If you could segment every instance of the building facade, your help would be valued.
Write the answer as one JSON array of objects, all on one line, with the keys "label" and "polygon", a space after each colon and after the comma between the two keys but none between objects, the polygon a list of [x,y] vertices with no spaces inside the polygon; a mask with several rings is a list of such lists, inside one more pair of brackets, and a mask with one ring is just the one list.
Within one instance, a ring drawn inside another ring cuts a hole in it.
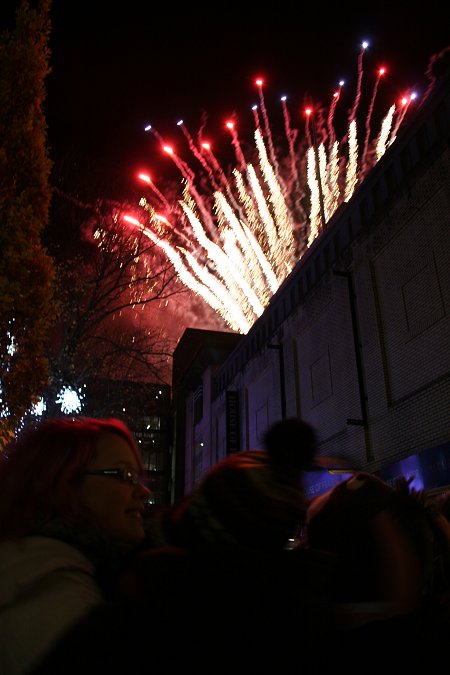
[{"label": "building facade", "polygon": [[[173,392],[178,419],[183,418],[183,430],[174,441],[174,478],[177,495],[190,491],[212,464],[233,451],[260,447],[265,430],[275,421],[288,416],[301,416],[318,430],[320,455],[344,457],[351,466],[393,479],[407,470],[414,476],[416,487],[432,487],[450,482],[450,228],[450,107],[449,76],[444,76],[346,204],[340,207],[273,297],[268,307],[246,335],[238,338],[221,362],[209,363],[192,357],[191,367],[195,377],[189,378],[189,367],[184,373],[185,388],[178,387],[175,358]],[[178,348],[187,347],[182,337]],[[204,349],[208,347],[206,330]]]}]

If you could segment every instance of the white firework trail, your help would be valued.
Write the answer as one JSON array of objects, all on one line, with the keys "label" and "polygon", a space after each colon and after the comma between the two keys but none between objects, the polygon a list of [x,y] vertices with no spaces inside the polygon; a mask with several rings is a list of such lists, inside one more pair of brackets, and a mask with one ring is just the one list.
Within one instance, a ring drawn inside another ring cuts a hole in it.
[{"label": "white firework trail", "polygon": [[327,122],[327,126],[329,138],[329,142],[330,152],[336,140],[336,137],[333,123],[335,110],[341,94],[341,90],[344,84],[343,79],[339,83],[339,89],[334,92],[332,102],[330,106]]},{"label": "white firework trail", "polygon": [[329,200],[326,205],[326,212],[329,218],[335,211],[339,204],[339,143],[334,140],[329,152],[329,159],[326,171],[326,177],[328,189]]},{"label": "white firework trail", "polygon": [[274,168],[274,170],[278,175],[279,171],[277,158],[274,147],[267,109],[266,109],[264,97],[263,92],[263,80],[259,79],[255,82],[258,86],[259,92],[260,107],[263,118],[265,135],[267,140],[269,150],[270,160]]},{"label": "white firework trail", "polygon": [[255,143],[259,154],[261,171],[269,190],[269,199],[272,205],[276,223],[279,243],[279,247],[287,251],[292,250],[293,240],[292,222],[290,219],[289,211],[284,198],[281,186],[276,173],[272,165],[269,161],[262,136],[259,130],[255,130]]},{"label": "white firework trail", "polygon": [[320,202],[319,187],[316,172],[316,165],[314,148],[310,147],[307,156],[307,179],[310,192],[310,215],[309,213],[310,228],[308,240],[308,245],[309,247],[319,234],[321,221],[320,210]]},{"label": "white firework trail", "polygon": [[167,257],[173,265],[181,281],[196,294],[200,297],[219,314],[224,318],[228,325],[238,332],[244,333],[248,331],[251,326],[236,303],[230,299],[229,293],[222,288],[213,275],[208,275],[206,270],[200,266],[194,258],[179,246],[179,250],[185,254],[191,269],[185,263],[178,250],[174,249],[166,240],[160,238],[149,228],[130,216],[125,216],[124,220],[136,227],[155,244],[163,250]]},{"label": "white firework trail", "polygon": [[234,299],[230,297],[229,289],[225,287],[219,281],[206,267],[199,264],[194,255],[188,251],[184,251],[185,256],[191,268],[202,282],[215,296],[220,301],[221,305],[219,312],[232,325],[236,326],[239,331],[248,331],[251,326],[251,322],[246,317],[241,308]]},{"label": "white firework trail", "polygon": [[[197,215],[194,210],[195,206],[190,199],[190,204],[185,201],[180,202],[182,207],[192,227],[194,234],[201,245],[207,253],[209,258],[214,262],[218,275],[222,276],[226,284],[232,283],[235,287],[240,288],[242,294],[244,293],[248,302],[252,307],[257,316],[261,315],[264,309],[255,292],[242,275],[239,270],[234,261],[227,256],[219,245],[210,240],[207,236]],[[230,283],[230,276],[232,281]]]},{"label": "white firework trail", "polygon": [[390,140],[389,145],[393,143],[397,136],[398,131],[403,121],[410,104],[415,99],[416,95],[414,93],[407,97],[403,97],[401,101],[402,107],[396,122],[392,131]]},{"label": "white firework trail", "polygon": [[[222,193],[218,192],[215,195],[220,230],[222,238],[225,242],[224,247],[225,252],[232,258],[234,257],[228,252],[227,248],[232,245],[233,251],[237,243],[240,251],[235,253],[241,257],[246,257],[238,267],[246,281],[252,285],[259,299],[261,300],[260,295],[263,294],[263,275],[254,249],[251,245],[241,223]],[[223,226],[226,224],[230,226]]]},{"label": "white firework trail", "polygon": [[367,167],[366,163],[367,159],[368,149],[370,138],[370,125],[376,97],[379,83],[381,78],[385,73],[385,68],[380,68],[376,79],[373,91],[365,124],[365,130],[366,128],[364,147],[362,155],[361,164],[363,171],[367,171]]},{"label": "white firework trail", "polygon": [[[279,247],[279,240],[276,226],[270,209],[270,205],[265,195],[255,171],[253,165],[248,165],[247,170],[250,186],[254,196],[257,207],[261,225],[265,235],[266,244],[265,249],[272,262],[276,263],[278,259],[277,254]],[[278,271],[279,283],[282,279],[281,272]]]},{"label": "white firework trail", "polygon": [[353,193],[358,181],[358,149],[357,128],[356,121],[353,119],[349,126],[348,141],[348,155],[346,175],[346,179],[344,201],[348,202]]},{"label": "white firework trail", "polygon": [[385,152],[388,146],[389,142],[389,135],[392,128],[393,117],[395,112],[395,103],[390,108],[387,114],[382,123],[381,130],[377,142],[375,151],[376,153],[376,161],[379,161]]},{"label": "white firework trail", "polygon": [[[182,131],[185,137],[187,138],[190,150],[196,158],[207,173],[208,177],[215,188],[215,189],[219,189],[219,187],[215,181],[214,175],[211,169],[200,150],[198,150],[191,135],[185,125],[182,119],[177,124]],[[204,149],[208,144],[203,144]]]},{"label": "white firework trail", "polygon": [[234,147],[237,160],[241,171],[245,171],[246,165],[247,164],[244,156],[236,129],[236,124],[232,121],[227,121],[226,126],[229,130],[231,134],[232,138],[231,142]]}]

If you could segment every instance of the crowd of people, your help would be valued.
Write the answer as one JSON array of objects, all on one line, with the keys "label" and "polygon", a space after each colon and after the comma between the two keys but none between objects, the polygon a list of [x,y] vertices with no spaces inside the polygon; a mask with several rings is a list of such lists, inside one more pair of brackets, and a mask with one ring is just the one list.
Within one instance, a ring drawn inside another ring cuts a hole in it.
[{"label": "crowd of people", "polygon": [[262,449],[233,453],[210,469],[199,485],[179,502],[147,516],[144,508],[149,494],[139,449],[129,428],[121,420],[82,418],[49,420],[20,435],[0,458],[0,675],[66,675],[86,673],[240,673],[244,674],[297,672],[306,674],[432,672],[446,656],[446,639],[450,624],[450,497],[431,498],[411,488],[407,477],[393,487],[367,472],[357,472],[321,496],[307,501],[302,486],[302,474],[313,465],[317,452],[317,431],[298,417],[279,421],[268,429]]}]

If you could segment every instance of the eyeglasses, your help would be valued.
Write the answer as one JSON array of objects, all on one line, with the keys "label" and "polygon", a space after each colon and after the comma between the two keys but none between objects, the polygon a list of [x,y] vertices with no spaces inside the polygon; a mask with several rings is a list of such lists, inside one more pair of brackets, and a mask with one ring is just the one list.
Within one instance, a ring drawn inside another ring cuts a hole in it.
[{"label": "eyeglasses", "polygon": [[146,477],[141,472],[134,468],[109,468],[107,469],[99,469],[87,471],[86,470],[85,475],[99,475],[113,478],[132,485],[146,485],[148,481]]}]

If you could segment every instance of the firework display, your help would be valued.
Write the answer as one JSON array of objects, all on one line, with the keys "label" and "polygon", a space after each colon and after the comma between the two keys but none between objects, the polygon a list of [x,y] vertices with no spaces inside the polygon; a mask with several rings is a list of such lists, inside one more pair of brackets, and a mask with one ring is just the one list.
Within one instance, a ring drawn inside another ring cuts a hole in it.
[{"label": "firework display", "polygon": [[128,214],[123,218],[129,226],[139,228],[163,253],[173,265],[181,282],[217,312],[232,330],[245,334],[261,314],[278,288],[342,203],[349,201],[357,187],[394,141],[415,93],[409,93],[399,104],[393,103],[382,119],[378,133],[372,136],[371,125],[380,81],[386,71],[384,67],[378,70],[363,123],[358,125],[363,76],[363,57],[368,44],[364,41],[359,52],[356,95],[346,120],[346,133],[339,142],[335,129],[335,113],[341,96],[342,80],[334,93],[327,114],[319,105],[302,110],[305,125],[303,137],[292,125],[286,97],[281,98],[284,126],[284,142],[274,141],[263,91],[264,81],[259,78],[255,81],[259,96],[259,105],[253,106],[254,129],[252,145],[246,144],[239,138],[236,119],[226,121],[235,157],[235,167],[227,174],[218,161],[202,129],[195,141],[182,119],[178,123],[193,157],[191,164],[182,159],[151,124],[145,127],[181,173],[182,188],[177,198],[169,199],[145,173],[138,176],[147,185],[147,194],[139,201],[140,213]]}]

